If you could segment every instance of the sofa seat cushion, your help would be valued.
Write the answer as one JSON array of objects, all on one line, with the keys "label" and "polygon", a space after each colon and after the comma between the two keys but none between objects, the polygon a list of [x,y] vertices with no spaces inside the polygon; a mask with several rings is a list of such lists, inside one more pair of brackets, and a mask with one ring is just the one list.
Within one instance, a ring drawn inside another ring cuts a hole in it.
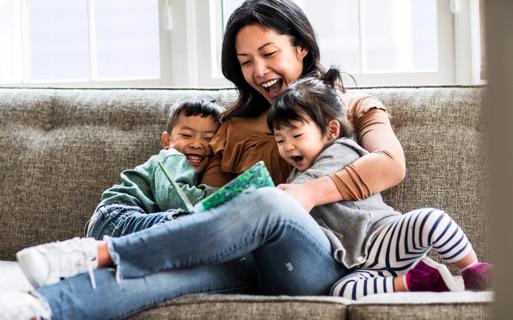
[{"label": "sofa seat cushion", "polygon": [[238,295],[216,294],[196,294],[186,296],[162,303],[149,310],[141,312],[131,317],[130,320],[153,319],[175,319],[186,320],[191,319],[198,320],[202,319],[243,320],[263,319],[270,320],[287,320],[335,319],[340,320],[348,319],[348,301],[342,298],[328,297],[309,297]]},{"label": "sofa seat cushion", "polygon": [[490,311],[492,306],[493,296],[493,292],[482,292],[462,291],[460,292],[447,292],[443,293],[421,292],[410,292],[404,293],[382,294],[365,297],[352,303],[349,309],[349,318],[358,320],[369,319],[434,319],[438,320],[442,319],[446,320],[457,319],[491,319]]},{"label": "sofa seat cushion", "polygon": [[[488,319],[493,297],[492,292],[478,292],[463,291],[459,292],[437,293],[422,292],[382,294],[365,297],[357,301],[350,301],[343,298],[331,297],[258,296],[252,295],[202,294],[189,295],[158,304],[153,308],[133,315],[130,319],[242,319],[312,319],[321,317],[325,319],[436,319]],[[27,291],[32,289],[16,262],[8,261],[0,261],[0,289],[13,289]]]}]

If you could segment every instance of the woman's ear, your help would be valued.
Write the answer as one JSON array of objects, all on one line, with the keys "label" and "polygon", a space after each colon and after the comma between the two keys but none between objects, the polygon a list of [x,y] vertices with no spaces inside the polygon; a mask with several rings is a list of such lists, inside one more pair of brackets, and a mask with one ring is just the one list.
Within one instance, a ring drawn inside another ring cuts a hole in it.
[{"label": "woman's ear", "polygon": [[302,61],[306,56],[309,53],[309,49],[305,47],[300,47],[298,46],[297,52],[298,58]]},{"label": "woman's ear", "polygon": [[163,131],[161,135],[161,141],[163,149],[169,149],[170,143],[170,137],[167,131]]},{"label": "woman's ear", "polygon": [[340,122],[338,120],[334,119],[333,119],[328,122],[328,126],[327,135],[329,142],[331,142],[335,140],[339,137],[341,128]]}]

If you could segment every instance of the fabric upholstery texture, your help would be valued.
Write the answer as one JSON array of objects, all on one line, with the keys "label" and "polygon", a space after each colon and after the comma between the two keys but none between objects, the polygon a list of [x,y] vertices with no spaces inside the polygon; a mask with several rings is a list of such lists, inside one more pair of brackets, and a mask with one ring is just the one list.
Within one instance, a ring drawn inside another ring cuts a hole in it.
[{"label": "fabric upholstery texture", "polygon": [[238,320],[265,319],[271,320],[292,319],[296,320],[327,319],[348,320],[348,309],[347,300],[328,297],[289,297],[285,296],[267,297],[236,295],[206,295],[202,294],[187,296],[163,303],[150,310],[142,312],[131,317],[133,320],[158,318],[187,320],[192,319]]},{"label": "fabric upholstery texture", "polygon": [[[0,211],[0,260],[13,260],[16,251],[28,246],[82,235],[84,226],[100,199],[101,192],[119,181],[119,172],[143,162],[160,149],[159,135],[164,129],[169,107],[183,97],[206,97],[227,106],[236,98],[236,91],[231,89],[24,89],[0,88],[0,190],[2,197]],[[482,260],[489,260],[488,222],[484,198],[487,188],[483,145],[484,125],[481,114],[481,101],[484,89],[480,87],[396,87],[356,89],[375,96],[383,102],[391,116],[392,124],[406,154],[407,176],[402,183],[383,194],[385,201],[402,213],[420,207],[433,207],[445,210],[460,224]],[[354,304],[340,299],[325,297],[317,298],[208,295],[195,295],[169,301],[132,317],[138,319],[163,318],[174,319],[309,319],[321,317],[325,319],[460,319],[487,319],[491,298],[485,295],[469,296],[469,292],[457,292],[443,301],[426,304],[414,296],[404,296],[400,303],[372,301]],[[26,290],[29,286],[14,262],[0,262],[0,288],[15,288]],[[397,297],[401,294],[391,294],[386,297]]]}]

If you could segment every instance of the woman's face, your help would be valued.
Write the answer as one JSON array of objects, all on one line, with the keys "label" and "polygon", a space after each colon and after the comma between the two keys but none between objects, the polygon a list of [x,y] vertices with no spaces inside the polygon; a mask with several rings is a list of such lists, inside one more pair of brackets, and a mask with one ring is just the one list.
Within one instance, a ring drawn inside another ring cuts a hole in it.
[{"label": "woman's face", "polygon": [[288,35],[282,35],[270,28],[265,28],[260,25],[248,25],[240,30],[236,36],[235,47],[239,63],[245,80],[252,87],[264,97],[272,104],[281,93],[283,93],[290,84],[299,79],[303,69],[303,59],[308,54],[308,49],[292,45],[292,37]]}]

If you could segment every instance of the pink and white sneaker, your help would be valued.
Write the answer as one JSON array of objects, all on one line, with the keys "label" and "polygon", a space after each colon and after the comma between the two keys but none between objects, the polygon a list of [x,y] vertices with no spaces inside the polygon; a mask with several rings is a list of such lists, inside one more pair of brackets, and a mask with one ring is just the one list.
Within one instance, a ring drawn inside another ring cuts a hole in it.
[{"label": "pink and white sneaker", "polygon": [[481,291],[490,289],[492,285],[492,273],[493,265],[489,263],[483,262],[478,262],[465,269],[461,272],[466,290]]},{"label": "pink and white sneaker", "polygon": [[436,262],[428,257],[426,257],[417,263],[417,265],[406,274],[403,279],[408,291],[429,291],[436,292],[459,291],[460,289],[452,275],[446,266]]}]

